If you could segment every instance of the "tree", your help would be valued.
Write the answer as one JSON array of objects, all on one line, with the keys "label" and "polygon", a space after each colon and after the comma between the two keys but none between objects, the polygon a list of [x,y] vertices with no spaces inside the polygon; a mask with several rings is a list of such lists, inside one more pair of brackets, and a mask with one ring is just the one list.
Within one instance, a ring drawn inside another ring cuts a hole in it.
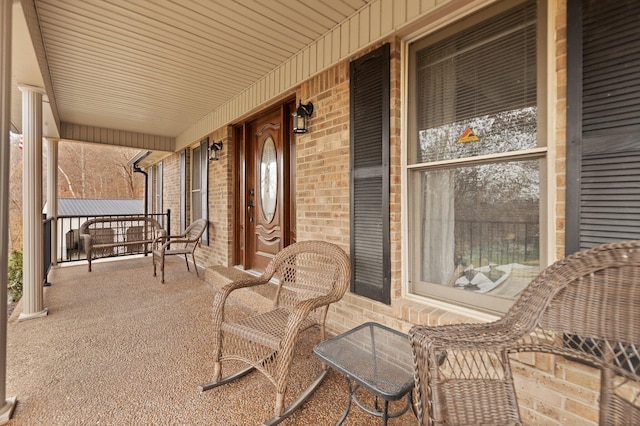
[{"label": "tree", "polygon": [[10,133],[10,156],[9,199],[9,249],[20,249],[22,245],[22,152],[19,148],[20,138],[20,134]]},{"label": "tree", "polygon": [[58,164],[59,178],[58,190],[60,198],[103,198],[142,199],[144,191],[144,180],[142,176],[136,176],[126,162],[138,152],[134,149],[102,145],[71,142],[60,142]]},{"label": "tree", "polygon": [[[135,149],[103,145],[61,141],[58,146],[58,198],[91,198],[104,199],[109,198],[132,199],[142,199],[144,195],[144,177],[140,175],[135,175],[127,163],[139,150]],[[20,250],[22,246],[22,152],[19,147],[20,135],[11,133],[9,198],[9,244],[11,249]],[[47,152],[45,143],[43,151],[43,167],[47,166]],[[47,193],[43,186],[43,194]],[[45,178],[47,173],[42,173]]]}]

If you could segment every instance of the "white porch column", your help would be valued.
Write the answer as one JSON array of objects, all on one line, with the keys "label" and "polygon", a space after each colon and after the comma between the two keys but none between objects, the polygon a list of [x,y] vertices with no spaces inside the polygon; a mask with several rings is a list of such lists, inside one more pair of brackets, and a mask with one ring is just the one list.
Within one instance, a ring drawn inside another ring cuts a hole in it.
[{"label": "white porch column", "polygon": [[0,143],[0,425],[8,422],[12,415],[15,405],[16,397],[6,399],[6,364],[7,342],[7,311],[8,261],[9,253],[8,245],[9,237],[9,201],[10,147],[9,135],[10,131],[11,93],[11,66],[12,0],[1,0],[0,7]]},{"label": "white porch column", "polygon": [[47,315],[47,309],[43,308],[43,283],[44,279],[43,260],[42,189],[43,174],[42,151],[42,98],[45,91],[41,88],[25,85],[19,85],[22,95],[22,117],[24,145],[23,150],[23,283],[22,312],[19,316],[19,320],[31,319]]},{"label": "white porch column", "polygon": [[51,225],[51,261],[53,266],[57,265],[57,259],[58,255],[57,250],[58,246],[57,235],[58,235],[57,226],[58,207],[57,198],[58,193],[57,189],[58,145],[58,140],[47,139],[48,145],[47,190],[47,213],[48,217],[53,218]]}]

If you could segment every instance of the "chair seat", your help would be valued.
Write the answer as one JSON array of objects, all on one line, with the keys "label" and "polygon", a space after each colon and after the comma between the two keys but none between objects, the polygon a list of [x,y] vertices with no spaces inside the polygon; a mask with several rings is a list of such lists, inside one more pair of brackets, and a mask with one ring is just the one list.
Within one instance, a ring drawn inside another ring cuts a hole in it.
[{"label": "chair seat", "polygon": [[[284,335],[290,312],[289,310],[283,308],[279,308],[274,310],[238,321],[234,323],[223,322],[221,326],[222,331],[239,336],[275,350],[280,349],[280,343]],[[308,317],[303,320],[299,331],[305,330],[317,324],[314,320]]]},{"label": "chair seat", "polygon": [[[192,250],[193,249],[187,248],[183,248],[185,249],[165,249],[164,252],[165,256],[170,255],[191,254]],[[162,255],[162,250],[153,250],[154,256],[158,256],[158,257]]]}]

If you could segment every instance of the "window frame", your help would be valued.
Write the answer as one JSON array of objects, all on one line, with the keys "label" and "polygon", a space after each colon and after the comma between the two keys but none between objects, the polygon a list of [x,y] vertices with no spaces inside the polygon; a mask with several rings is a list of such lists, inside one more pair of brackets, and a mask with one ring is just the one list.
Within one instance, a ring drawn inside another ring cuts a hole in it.
[{"label": "window frame", "polygon": [[[196,206],[194,202],[194,197],[201,198],[201,175],[202,169],[200,165],[201,150],[199,144],[191,148],[190,163],[190,185],[189,189],[190,203],[189,215],[191,223],[201,217],[202,211],[200,203],[198,203],[198,211],[196,211]],[[196,171],[198,171],[198,175],[195,176]]]},{"label": "window frame", "polygon": [[[208,178],[209,156],[209,137],[206,137],[191,148],[190,165],[190,189],[189,193],[190,199],[190,211],[191,223],[198,219],[202,218],[208,221]],[[209,240],[208,225],[201,238],[201,244],[208,246]],[[194,174],[197,166],[198,170],[198,175],[196,180]],[[198,200],[197,207],[194,201],[195,196]],[[194,208],[199,207],[199,212]],[[197,150],[198,156],[194,155]]]},{"label": "window frame", "polygon": [[[412,239],[410,229],[415,229],[416,223],[420,221],[419,203],[411,204],[409,200],[420,192],[414,177],[424,171],[435,169],[538,158],[540,162],[540,194],[539,205],[540,253],[540,270],[548,265],[555,247],[553,243],[553,198],[555,200],[554,171],[549,145],[554,143],[554,130],[549,128],[548,123],[553,123],[550,113],[554,110],[550,102],[554,88],[549,86],[549,74],[555,71],[555,46],[553,42],[553,17],[549,15],[547,0],[537,0],[536,42],[537,54],[537,124],[538,146],[528,149],[425,163],[411,163],[415,157],[417,125],[415,99],[409,95],[415,92],[415,63],[411,58],[411,45],[427,45],[451,36],[500,13],[522,4],[527,0],[514,0],[495,4],[486,3],[487,8],[471,11],[466,16],[445,22],[438,26],[414,35],[403,40],[403,98],[406,110],[403,116],[404,128],[402,150],[403,172],[402,176],[403,198],[403,281],[402,292],[403,296],[467,313],[471,311],[498,314],[505,313],[514,301],[486,295],[474,293],[473,302],[461,298],[444,295],[448,289],[438,284],[428,283],[430,291],[418,294],[413,291],[414,283],[419,282],[420,267],[413,267],[422,256],[419,239]],[[439,286],[444,292],[433,292]]]}]

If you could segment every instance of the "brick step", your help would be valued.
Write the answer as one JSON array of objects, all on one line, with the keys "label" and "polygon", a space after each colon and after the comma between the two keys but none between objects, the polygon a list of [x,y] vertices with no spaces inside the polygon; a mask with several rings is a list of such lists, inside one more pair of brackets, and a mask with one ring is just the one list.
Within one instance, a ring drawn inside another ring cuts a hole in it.
[{"label": "brick step", "polygon": [[[265,311],[271,309],[273,304],[273,300],[277,288],[275,284],[270,284],[252,288],[240,289],[235,291],[231,294],[230,298],[255,311]],[[255,275],[237,268],[231,267],[213,266],[205,269],[204,276],[204,280],[206,284],[211,286],[216,290],[231,282],[240,279],[253,278]]]}]

